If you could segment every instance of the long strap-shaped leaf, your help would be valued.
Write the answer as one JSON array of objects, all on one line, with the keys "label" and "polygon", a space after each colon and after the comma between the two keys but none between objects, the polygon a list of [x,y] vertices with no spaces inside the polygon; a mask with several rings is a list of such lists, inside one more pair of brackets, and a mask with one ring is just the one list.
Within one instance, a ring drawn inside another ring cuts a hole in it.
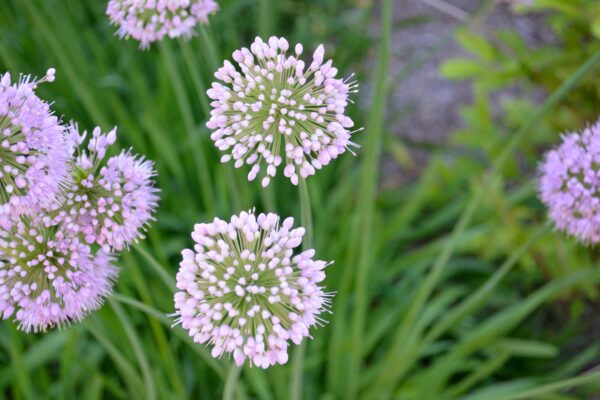
[{"label": "long strap-shaped leaf", "polygon": [[422,398],[437,398],[438,393],[452,374],[476,351],[491,345],[496,340],[507,333],[519,324],[536,309],[545,302],[555,297],[566,290],[585,282],[597,282],[600,278],[600,271],[594,268],[573,274],[561,279],[554,280],[516,304],[497,313],[486,320],[475,329],[461,338],[460,342],[454,345],[449,353],[438,359],[427,371],[423,376],[421,381],[429,384],[421,386]]}]

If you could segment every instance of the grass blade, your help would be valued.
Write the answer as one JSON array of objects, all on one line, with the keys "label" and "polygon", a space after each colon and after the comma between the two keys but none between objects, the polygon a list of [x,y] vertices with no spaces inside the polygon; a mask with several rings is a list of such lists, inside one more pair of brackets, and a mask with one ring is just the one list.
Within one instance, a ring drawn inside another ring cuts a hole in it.
[{"label": "grass blade", "polygon": [[[579,69],[554,92],[510,140],[498,157],[494,161],[492,167],[479,185],[460,217],[453,231],[451,239],[447,242],[414,299],[413,304],[399,328],[399,334],[388,355],[387,364],[391,364],[396,360],[402,358],[402,352],[407,350],[403,345],[410,335],[420,335],[420,332],[411,332],[414,322],[434,288],[438,280],[455,249],[457,241],[473,217],[484,196],[493,185],[500,170],[523,138],[535,127],[539,120],[563,99],[586,76],[600,63],[600,52],[597,52],[581,65]],[[376,385],[378,387],[391,387],[391,382],[398,380],[403,375],[395,369],[388,369],[381,376]]]}]

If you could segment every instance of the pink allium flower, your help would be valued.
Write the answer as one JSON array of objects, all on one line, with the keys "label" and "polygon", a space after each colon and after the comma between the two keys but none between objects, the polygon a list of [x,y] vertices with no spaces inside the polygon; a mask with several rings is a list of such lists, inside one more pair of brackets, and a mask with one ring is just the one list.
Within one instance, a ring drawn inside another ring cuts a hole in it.
[{"label": "pink allium flower", "polygon": [[117,269],[111,265],[112,257],[101,250],[94,255],[89,246],[81,242],[77,235],[72,235],[55,222],[52,218],[40,214],[33,217],[15,217],[12,226],[7,229],[0,228],[0,316],[5,320],[14,315],[19,324],[19,329],[28,332],[44,331],[49,328],[80,320],[89,312],[100,307],[105,297],[110,294],[113,282],[117,274]]},{"label": "pink allium flower", "polygon": [[539,192],[541,200],[549,208],[549,216],[557,228],[564,231],[585,243],[597,244],[600,240],[600,121],[594,125],[585,129],[582,134],[572,133],[564,135],[562,144],[548,153],[540,167]]},{"label": "pink allium flower", "polygon": [[266,44],[258,36],[249,48],[234,51],[233,57],[240,71],[227,59],[214,76],[225,83],[214,83],[207,92],[213,108],[207,127],[214,130],[211,137],[220,151],[229,152],[221,157],[222,163],[233,159],[237,168],[245,164],[253,165],[247,177],[251,182],[261,173],[263,186],[267,186],[285,157],[284,175],[297,185],[299,177],[306,178],[336,158],[351,146],[356,146],[351,140],[353,121],[345,114],[349,93],[356,91],[357,84],[336,77],[338,70],[332,66],[331,60],[324,63],[324,49],[321,44],[314,53],[312,63],[306,67],[305,62],[299,59],[303,49],[301,43],[295,46],[294,55],[288,55],[289,43],[283,38],[271,37]]},{"label": "pink allium flower", "polygon": [[119,25],[118,34],[122,39],[131,37],[139,41],[142,48],[146,48],[153,42],[161,40],[166,36],[173,38],[182,36],[187,38],[193,34],[194,27],[199,23],[208,23],[208,16],[216,12],[220,8],[214,0],[110,0],[106,11],[112,24]]},{"label": "pink allium flower", "polygon": [[27,76],[22,76],[18,83],[13,84],[9,73],[0,76],[0,204],[10,204],[12,212],[22,213],[46,206],[55,201],[68,174],[68,160],[70,156],[64,128],[45,102],[34,93],[38,83],[54,81],[54,69],[49,69],[45,77],[36,81]]},{"label": "pink allium flower", "polygon": [[183,257],[177,277],[177,286],[180,291],[174,295],[177,320],[189,333],[195,342],[213,346],[212,355],[219,358],[225,352],[232,353],[236,363],[241,366],[246,358],[253,364],[263,368],[276,364],[285,364],[288,359],[288,341],[298,344],[309,335],[309,328],[322,322],[319,314],[327,310],[330,303],[331,293],[325,293],[319,284],[325,279],[324,268],[330,264],[314,259],[315,251],[309,250],[298,253],[294,250],[300,247],[304,233],[304,228],[292,228],[294,218],[287,218],[279,225],[279,217],[274,214],[262,214],[255,216],[253,212],[243,212],[238,216],[233,216],[229,222],[217,218],[212,223],[196,225],[192,236],[195,243],[193,250],[187,249],[182,252]]},{"label": "pink allium flower", "polygon": [[[157,207],[158,197],[153,178],[156,174],[152,162],[129,152],[123,152],[104,161],[107,148],[116,141],[116,128],[106,134],[102,134],[100,128],[95,128],[88,145],[89,153],[83,151],[75,160],[72,182],[67,191],[63,209],[67,210],[69,220],[73,220],[88,243],[96,243],[104,247],[106,251],[113,249],[119,251],[142,237],[148,223],[154,219],[152,215]],[[72,129],[73,141],[80,144],[84,141],[86,133],[80,136],[75,125]]]}]

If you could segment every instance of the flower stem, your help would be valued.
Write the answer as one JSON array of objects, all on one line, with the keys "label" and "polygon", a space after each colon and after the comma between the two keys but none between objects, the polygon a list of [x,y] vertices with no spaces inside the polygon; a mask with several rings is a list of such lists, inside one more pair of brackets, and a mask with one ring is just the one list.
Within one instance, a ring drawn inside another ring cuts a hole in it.
[{"label": "flower stem", "polygon": [[234,400],[234,394],[237,384],[241,372],[241,368],[234,363],[231,366],[225,382],[225,384],[223,396],[223,400]]},{"label": "flower stem", "polygon": [[194,167],[198,177],[198,183],[204,204],[208,214],[215,214],[215,198],[212,179],[210,175],[207,161],[206,153],[196,134],[197,130],[192,107],[189,101],[185,88],[175,61],[175,57],[171,48],[166,42],[161,42],[159,45],[160,54],[165,68],[169,76],[171,85],[181,114],[187,137],[188,142],[191,147],[192,156]]},{"label": "flower stem", "polygon": [[292,368],[292,380],[290,388],[290,400],[300,400],[302,396],[303,365],[305,349],[305,343],[303,342],[296,348],[294,360]]},{"label": "flower stem", "polygon": [[[375,231],[376,207],[379,177],[379,169],[385,125],[385,113],[390,86],[388,80],[392,47],[394,0],[384,0],[381,4],[381,33],[378,60],[378,66],[375,78],[374,95],[365,129],[370,133],[365,140],[364,157],[361,169],[360,194],[357,204],[358,223],[355,227],[349,252],[354,259],[355,266],[352,272],[355,280],[354,291],[354,308],[350,326],[351,345],[360,347],[364,340],[365,328],[370,296],[368,292],[369,282],[369,269],[373,267],[373,251],[376,235]],[[346,392],[345,399],[352,400],[358,398],[359,380],[363,362],[361,351],[350,352],[347,361]]]},{"label": "flower stem", "polygon": [[305,230],[305,236],[303,240],[303,249],[307,250],[313,248],[314,244],[313,229],[312,212],[309,193],[307,184],[304,179],[300,179],[299,182],[300,208],[301,206],[301,223]]},{"label": "flower stem", "polygon": [[[310,201],[310,197],[307,184],[304,179],[299,179],[299,193],[301,213],[301,221],[302,225],[305,229],[305,234],[303,242],[303,249],[305,250],[313,248],[313,228],[312,213]],[[296,348],[292,371],[292,380],[290,388],[290,398],[293,400],[300,400],[302,396],[303,365],[305,348],[305,343],[303,342]]]}]

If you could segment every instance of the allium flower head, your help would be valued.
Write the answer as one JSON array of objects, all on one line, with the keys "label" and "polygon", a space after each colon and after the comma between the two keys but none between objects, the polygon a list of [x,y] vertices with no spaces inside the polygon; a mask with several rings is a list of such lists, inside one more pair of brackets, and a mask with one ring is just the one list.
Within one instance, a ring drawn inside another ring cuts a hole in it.
[{"label": "allium flower head", "polygon": [[54,81],[54,69],[49,69],[45,77],[36,81],[27,76],[22,76],[18,83],[12,83],[9,72],[0,76],[0,204],[10,204],[11,212],[21,213],[42,207],[54,202],[68,173],[69,152],[64,128],[50,110],[49,105],[34,93],[38,83]]},{"label": "allium flower head", "polygon": [[4,320],[14,315],[19,324],[19,328],[27,332],[38,332],[73,321],[79,321],[89,312],[100,307],[104,298],[112,291],[112,284],[117,274],[117,269],[111,265],[112,257],[101,250],[94,255],[88,245],[80,241],[77,235],[72,235],[49,217],[41,214],[32,217],[24,216],[15,218],[10,229],[0,229],[0,315]]},{"label": "allium flower head", "polygon": [[[96,127],[88,144],[88,152],[82,152],[75,160],[72,182],[66,193],[64,208],[68,212],[69,220],[74,221],[79,231],[88,243],[97,243],[107,250],[112,249],[119,251],[143,236],[143,232],[150,221],[157,206],[158,198],[153,179],[156,174],[152,162],[129,152],[123,152],[104,161],[107,148],[116,141],[116,129],[104,134]],[[74,125],[72,131],[73,141],[80,144],[84,141],[86,134],[80,135]]]},{"label": "allium flower head", "polygon": [[247,357],[251,364],[264,368],[277,364],[285,364],[288,359],[288,340],[298,345],[304,337],[309,337],[309,328],[323,321],[318,315],[328,309],[331,294],[324,292],[320,284],[325,278],[324,268],[330,264],[319,260],[313,260],[315,250],[295,251],[301,244],[304,233],[304,228],[292,228],[293,218],[287,218],[280,225],[278,216],[274,214],[262,214],[255,216],[253,212],[243,212],[238,216],[233,216],[229,222],[217,219],[207,224],[197,224],[192,235],[195,245],[193,250],[187,249],[182,252],[183,257],[177,277],[177,286],[180,291],[174,295],[177,320],[196,342],[213,346],[212,355],[219,358],[225,352],[232,353],[236,364],[241,365]]},{"label": "allium flower head", "polygon": [[122,39],[131,37],[139,41],[142,48],[146,48],[153,42],[162,40],[166,36],[173,38],[182,36],[187,38],[192,35],[195,26],[199,23],[208,23],[208,16],[216,12],[220,8],[214,0],[110,0],[107,7],[107,14],[111,22],[119,26],[118,34]]},{"label": "allium flower head", "polygon": [[552,151],[548,152],[540,168],[539,191],[541,199],[549,209],[549,217],[559,229],[564,231],[585,243],[600,243],[600,122],[592,126],[587,128],[581,133],[572,133],[564,135],[562,144]]},{"label": "allium flower head", "polygon": [[228,61],[215,73],[215,77],[224,83],[214,83],[207,92],[213,108],[207,127],[214,130],[211,137],[220,150],[229,153],[222,156],[222,163],[233,159],[237,168],[245,163],[252,166],[247,178],[252,181],[260,174],[263,186],[267,186],[277,169],[285,160],[284,175],[297,185],[299,177],[306,178],[354,145],[351,140],[353,121],[345,115],[349,94],[356,91],[356,83],[336,78],[338,70],[332,66],[332,60],[324,62],[324,49],[321,44],[314,53],[312,62],[308,66],[299,58],[303,50],[301,43],[296,45],[292,54],[288,53],[289,45],[285,38],[270,37],[267,44],[257,37],[249,49],[243,48],[232,53],[238,68]]}]

